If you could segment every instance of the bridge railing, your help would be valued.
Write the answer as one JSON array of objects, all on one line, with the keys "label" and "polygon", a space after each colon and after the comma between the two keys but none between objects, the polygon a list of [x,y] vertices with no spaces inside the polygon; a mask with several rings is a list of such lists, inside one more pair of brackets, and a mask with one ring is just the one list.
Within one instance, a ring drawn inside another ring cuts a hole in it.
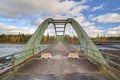
[{"label": "bridge railing", "polygon": [[[50,46],[52,45],[50,44],[44,44],[42,45],[38,46],[40,47],[34,47],[28,50],[26,50],[18,52],[8,55],[0,57],[0,76],[0,80],[2,78],[1,75],[2,76],[7,73],[12,72],[18,69],[18,67],[20,67],[26,63],[24,62],[26,62],[36,55],[40,52],[46,49]],[[21,56],[20,54],[22,53],[26,53],[25,54]],[[30,54],[27,52],[31,51],[31,53]],[[35,53],[34,50],[37,50]],[[27,58],[24,57],[28,56],[27,57]]]},{"label": "bridge railing", "polygon": [[[26,54],[22,56],[19,56],[21,53],[30,51],[31,50],[33,51],[35,48],[31,49],[28,50],[19,52],[11,54],[6,56],[0,57],[0,65],[1,63],[0,68],[0,72],[1,76],[3,72],[4,75],[4,72],[8,70],[14,66],[18,64],[19,64],[20,60],[24,58],[25,56],[33,56],[35,54],[33,53],[30,55],[31,54]],[[36,49],[37,49],[38,48],[36,48]]]},{"label": "bridge railing", "polygon": [[[118,80],[120,79],[120,56],[117,55],[114,55],[109,53],[101,52],[104,57],[106,59],[107,65],[105,65],[101,63],[98,63],[98,61],[102,58],[98,56],[93,54],[85,54],[85,56],[87,56],[88,57],[88,59],[92,59],[94,61],[93,63],[97,64],[97,66],[99,66],[100,68],[104,68],[106,72],[107,72],[110,74],[114,77],[118,78]],[[82,51],[82,49],[86,49],[86,53],[88,51],[96,53],[97,52],[96,50],[93,50],[91,48],[86,48],[86,47],[79,46],[79,50],[78,47],[75,46],[75,45],[72,44],[69,44],[71,47],[79,51],[80,50],[80,51]],[[97,57],[98,61],[94,60],[94,58],[93,57]],[[81,48],[83,48],[81,49]],[[85,52],[83,51],[85,53]],[[91,57],[92,56],[92,58]],[[101,64],[99,65],[99,64]]]}]

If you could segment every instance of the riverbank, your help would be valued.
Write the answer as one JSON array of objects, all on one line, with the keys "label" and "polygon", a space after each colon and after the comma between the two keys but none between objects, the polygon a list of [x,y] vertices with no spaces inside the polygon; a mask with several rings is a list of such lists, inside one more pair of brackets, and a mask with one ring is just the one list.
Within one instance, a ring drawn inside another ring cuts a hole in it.
[{"label": "riverbank", "polygon": [[92,41],[96,44],[99,45],[108,45],[109,44],[110,45],[120,43],[120,41],[103,41],[105,42],[101,41],[102,42],[94,41],[96,42]]},{"label": "riverbank", "polygon": [[110,54],[119,56],[120,58],[120,50],[100,50],[101,52],[105,52],[106,54]]},{"label": "riverbank", "polygon": [[1,44],[26,44],[28,42],[18,42],[10,43],[12,42],[8,43],[10,42],[6,43],[0,43]]}]

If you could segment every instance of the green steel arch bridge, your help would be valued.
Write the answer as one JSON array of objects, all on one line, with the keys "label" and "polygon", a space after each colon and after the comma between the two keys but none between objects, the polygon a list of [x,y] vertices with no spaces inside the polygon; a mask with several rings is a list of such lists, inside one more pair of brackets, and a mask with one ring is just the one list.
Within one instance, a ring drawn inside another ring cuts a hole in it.
[{"label": "green steel arch bridge", "polygon": [[[102,53],[97,49],[95,45],[92,41],[78,22],[71,18],[60,20],[62,19],[57,20],[57,19],[48,18],[42,22],[35,32],[25,46],[23,50],[23,51],[5,56],[1,57],[0,58],[1,62],[0,67],[1,71],[0,72],[0,80],[120,80],[120,64],[112,60],[111,57],[114,57],[120,59],[120,57],[117,56],[104,53]],[[79,49],[76,49],[76,46],[75,48],[74,44],[67,43],[67,39],[65,33],[67,24],[70,24],[73,28],[76,33],[79,43],[76,45],[80,46]],[[50,24],[52,24],[54,27],[55,34],[54,37],[55,40],[50,42],[46,44],[40,44],[42,40],[43,35]],[[41,54],[45,54],[45,52],[48,57],[49,55],[49,59],[42,59],[41,56],[45,57],[45,56]],[[72,58],[75,56],[77,58]],[[43,47],[41,46],[39,45],[43,45]],[[9,58],[9,60],[6,59]],[[4,67],[8,66],[7,67],[7,68]],[[1,69],[4,68],[6,69]]]}]

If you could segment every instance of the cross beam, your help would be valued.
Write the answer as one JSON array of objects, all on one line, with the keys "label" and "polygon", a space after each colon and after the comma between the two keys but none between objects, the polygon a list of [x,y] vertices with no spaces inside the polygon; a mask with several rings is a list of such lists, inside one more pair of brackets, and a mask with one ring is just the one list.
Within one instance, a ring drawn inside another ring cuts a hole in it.
[{"label": "cross beam", "polygon": [[[84,30],[80,25],[78,22],[71,18],[70,18],[63,20],[59,20],[61,19],[57,20],[51,18],[47,18],[49,19],[44,20],[35,32],[27,43],[23,51],[31,49],[39,46],[40,41],[41,43],[42,37],[45,31],[50,23],[53,23],[55,29],[56,37],[58,34],[57,35],[58,31],[56,31],[56,27],[57,29],[56,25],[64,25],[63,35],[65,35],[65,30],[67,22],[68,23],[70,23],[75,31],[78,37],[80,42],[81,42],[81,50],[84,51],[85,55],[86,55],[100,63],[105,64],[107,64],[105,59],[96,47],[95,45]],[[25,53],[26,52],[24,52],[19,55],[31,54],[32,52],[31,50]],[[34,49],[34,54],[36,50],[37,49]],[[30,56],[25,56],[25,58],[29,57]]]}]

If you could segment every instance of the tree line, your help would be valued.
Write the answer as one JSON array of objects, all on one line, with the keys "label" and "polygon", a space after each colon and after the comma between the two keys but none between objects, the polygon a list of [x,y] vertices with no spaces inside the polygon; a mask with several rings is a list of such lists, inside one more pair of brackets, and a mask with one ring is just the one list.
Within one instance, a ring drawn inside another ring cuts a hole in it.
[{"label": "tree line", "polygon": [[[15,34],[17,35],[13,34],[8,35],[4,34],[0,35],[0,43],[25,43],[30,39],[32,35],[22,34],[18,33],[20,34]],[[41,41],[41,43],[48,43],[55,42],[55,37],[54,36],[44,35]]]},{"label": "tree line", "polygon": [[68,43],[70,43],[79,44],[80,42],[78,38],[79,37],[73,36],[65,35],[64,37],[64,41]]},{"label": "tree line", "polygon": [[95,42],[106,42],[110,41],[108,42],[113,41],[120,41],[120,37],[118,36],[119,37],[111,36],[108,37],[104,36],[100,36],[102,37],[90,38]]},{"label": "tree line", "polygon": [[[25,43],[29,40],[32,35],[22,34],[18,33],[20,34],[15,34],[17,35],[13,34],[8,35],[4,34],[0,35],[0,43]],[[115,41],[120,41],[120,37],[116,37],[112,36],[110,37],[100,36],[102,37],[90,38],[95,42],[100,42]],[[80,43],[78,38],[75,36],[73,36],[65,35],[63,38],[63,42],[64,41],[68,43],[74,43],[79,44]],[[48,34],[46,35],[44,35],[41,41],[41,43],[52,43],[57,41],[55,40],[57,40],[55,36],[51,36]],[[61,38],[63,37],[58,37]],[[62,39],[59,39],[61,40],[62,40]]]},{"label": "tree line", "polygon": [[[99,37],[91,38],[92,41],[96,43],[97,42],[107,42],[116,41],[120,41],[120,37],[110,36],[105,37],[107,36],[99,36],[101,37],[97,36]],[[78,44],[80,43],[78,38],[76,36],[72,36],[72,37],[68,35],[65,35],[64,40],[69,43],[73,43]]]},{"label": "tree line", "polygon": [[19,43],[19,42],[23,43],[28,41],[31,36],[32,35],[19,34],[21,33],[15,35],[11,34],[7,34],[9,35],[4,34],[0,35],[0,43]]}]

